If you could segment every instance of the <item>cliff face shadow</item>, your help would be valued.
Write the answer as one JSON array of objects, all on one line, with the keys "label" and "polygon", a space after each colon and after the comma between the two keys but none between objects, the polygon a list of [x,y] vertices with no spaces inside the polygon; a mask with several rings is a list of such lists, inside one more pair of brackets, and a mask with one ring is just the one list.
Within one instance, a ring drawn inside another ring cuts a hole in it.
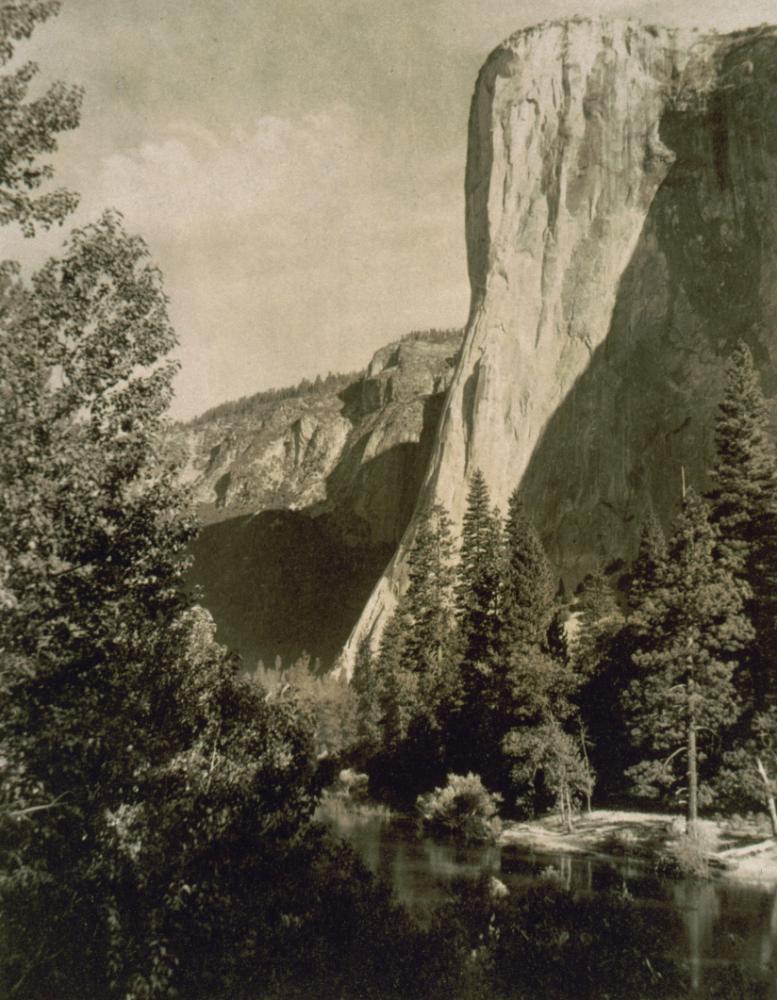
[{"label": "cliff face shadow", "polygon": [[260,658],[269,666],[279,654],[286,664],[297,658],[304,649],[327,664],[335,657],[347,637],[351,621],[358,617],[373,585],[391,554],[390,546],[345,546],[332,531],[326,517],[311,518],[301,511],[271,510],[237,517],[203,527],[193,546],[194,565],[188,582],[202,588],[203,602],[218,623],[218,640],[241,653],[246,668],[252,669]]},{"label": "cliff face shadow", "polygon": [[777,388],[774,294],[768,293],[774,277],[766,272],[775,256],[773,222],[777,184],[777,87],[760,64],[775,64],[774,39],[761,39],[726,56],[720,79],[735,82],[694,106],[668,112],[661,124],[661,138],[677,157],[653,202],[631,260],[620,281],[608,336],[592,354],[588,367],[546,426],[520,485],[526,502],[534,512],[550,556],[570,584],[612,557],[632,557],[647,507],[652,506],[667,527],[680,497],[681,465],[690,484],[705,489],[705,472],[714,456],[714,422],[725,360],[739,337],[748,343],[761,370],[765,391],[773,396]]},{"label": "cliff face shadow", "polygon": [[328,509],[322,513],[320,505],[304,510],[277,509],[245,514],[204,525],[192,547],[194,559],[188,578],[188,586],[202,588],[202,601],[218,623],[217,639],[240,653],[247,669],[253,669],[259,659],[271,666],[277,654],[288,665],[305,650],[329,667],[342,648],[410,520],[430,455],[445,394],[438,394],[424,399],[422,431],[419,442],[401,442],[364,461],[367,435],[347,450],[327,481]]}]

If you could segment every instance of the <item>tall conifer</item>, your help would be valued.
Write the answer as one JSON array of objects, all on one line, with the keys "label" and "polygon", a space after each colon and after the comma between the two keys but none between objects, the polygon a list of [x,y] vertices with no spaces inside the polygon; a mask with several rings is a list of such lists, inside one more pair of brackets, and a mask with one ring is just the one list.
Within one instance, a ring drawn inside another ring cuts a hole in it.
[{"label": "tall conifer", "polygon": [[362,749],[368,753],[373,752],[378,748],[380,740],[380,731],[379,727],[380,711],[378,700],[378,688],[374,658],[369,636],[365,636],[357,648],[352,679],[353,687],[357,697],[357,739]]},{"label": "tall conifer", "polygon": [[462,654],[461,664],[464,686],[470,688],[470,695],[476,696],[477,689],[491,673],[499,629],[499,593],[501,525],[497,512],[491,510],[488,489],[481,473],[478,469],[473,475],[467,500],[467,507],[463,520],[462,539],[456,591],[456,608]]},{"label": "tall conifer", "polygon": [[404,598],[401,598],[395,611],[386,623],[381,637],[376,670],[376,691],[379,710],[379,722],[384,748],[396,748],[405,738],[411,721],[417,710],[417,678],[405,668],[404,659],[405,644],[410,622]]},{"label": "tall conifer", "polygon": [[715,432],[717,459],[711,474],[714,486],[708,495],[712,505],[712,519],[719,529],[718,553],[736,577],[745,599],[745,608],[755,628],[755,636],[748,657],[752,675],[756,708],[762,708],[768,697],[777,694],[777,567],[777,462],[769,435],[765,402],[750,350],[740,341],[727,364],[724,397],[720,405]]},{"label": "tall conifer", "polygon": [[644,596],[655,586],[662,571],[667,549],[666,539],[660,523],[653,510],[650,509],[643,525],[637,556],[633,564],[629,587],[628,602],[630,608],[635,608],[639,606]]},{"label": "tall conifer", "polygon": [[553,616],[555,602],[553,580],[550,565],[538,534],[524,507],[516,489],[510,497],[504,535],[504,561],[501,585],[501,615],[502,625],[501,646],[506,653],[520,646],[531,645],[546,646],[548,630]]},{"label": "tall conifer", "polygon": [[631,772],[644,789],[657,785],[671,786],[677,779],[678,760],[686,761],[689,822],[695,822],[698,806],[698,775],[703,753],[724,729],[736,723],[741,709],[734,680],[737,658],[753,634],[743,610],[742,597],[727,566],[715,556],[717,534],[710,522],[706,502],[689,490],[669,546],[668,557],[653,586],[645,590],[631,617],[637,646],[632,658],[638,674],[628,689],[626,700],[633,738],[646,753],[646,759]]},{"label": "tall conifer", "polygon": [[435,505],[423,513],[408,557],[409,581],[405,602],[409,620],[403,655],[404,662],[409,670],[418,675],[420,692],[424,711],[430,716],[435,713],[439,700],[450,687],[453,651],[453,595],[454,571],[452,563],[453,545],[449,518],[443,506]]}]

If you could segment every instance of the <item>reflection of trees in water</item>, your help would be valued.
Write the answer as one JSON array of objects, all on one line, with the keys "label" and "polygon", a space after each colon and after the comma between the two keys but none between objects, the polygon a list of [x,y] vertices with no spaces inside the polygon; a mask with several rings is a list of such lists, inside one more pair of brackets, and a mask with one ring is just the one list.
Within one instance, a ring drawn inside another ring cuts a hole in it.
[{"label": "reflection of trees in water", "polygon": [[500,870],[500,848],[492,847],[466,848],[453,842],[442,842],[425,839],[423,843],[424,854],[430,872],[438,879],[447,882],[463,877],[476,877],[481,874]]},{"label": "reflection of trees in water", "polygon": [[757,888],[749,889],[689,880],[676,883],[673,887],[672,898],[675,907],[682,916],[686,933],[688,965],[692,987],[697,990],[705,979],[710,980],[712,974],[709,969],[704,975],[704,966],[735,963],[761,973],[774,969],[777,958],[777,886],[769,893]]},{"label": "reflection of trees in water", "polygon": [[703,957],[712,954],[712,944],[714,928],[720,915],[720,905],[715,886],[709,882],[688,880],[676,883],[673,893],[675,907],[682,913],[688,944],[688,962],[692,989],[697,990],[701,985]]},{"label": "reflection of trees in water", "polygon": [[734,964],[764,973],[777,964],[777,886],[773,892],[722,883],[660,880],[639,859],[627,856],[614,865],[585,855],[522,855],[492,847],[479,846],[465,847],[455,842],[417,837],[414,824],[371,817],[367,820],[336,822],[339,832],[346,835],[368,866],[394,889],[397,898],[423,920],[447,895],[454,882],[494,873],[507,882],[511,895],[517,898],[548,869],[552,869],[557,885],[585,897],[615,891],[637,900],[653,900],[659,906],[675,913],[685,929],[685,941],[676,937],[666,945],[686,963],[694,990],[710,985],[719,969]]},{"label": "reflection of trees in water", "polygon": [[772,892],[771,906],[769,924],[769,932],[762,935],[761,942],[760,963],[762,969],[771,968],[774,966],[773,960],[775,949],[775,942],[777,939],[777,887],[775,887]]}]

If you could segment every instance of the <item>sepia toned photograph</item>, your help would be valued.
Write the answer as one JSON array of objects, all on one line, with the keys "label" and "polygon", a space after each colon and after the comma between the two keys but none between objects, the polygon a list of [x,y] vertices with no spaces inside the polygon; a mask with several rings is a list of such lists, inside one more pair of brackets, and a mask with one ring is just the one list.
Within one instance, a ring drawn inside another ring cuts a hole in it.
[{"label": "sepia toned photograph", "polygon": [[0,0],[0,1000],[777,1000],[777,0],[131,0]]}]

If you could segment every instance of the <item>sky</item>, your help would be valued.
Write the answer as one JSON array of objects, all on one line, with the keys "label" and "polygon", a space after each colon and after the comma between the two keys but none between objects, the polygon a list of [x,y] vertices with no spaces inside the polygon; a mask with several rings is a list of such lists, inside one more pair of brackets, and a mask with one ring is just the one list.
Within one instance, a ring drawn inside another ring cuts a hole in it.
[{"label": "sky", "polygon": [[[62,12],[19,48],[18,56],[38,61],[43,81],[61,79],[84,86],[86,94],[81,127],[62,137],[53,161],[59,182],[81,193],[81,205],[68,224],[91,222],[108,206],[122,210],[129,229],[144,236],[163,272],[181,348],[173,417],[186,419],[220,402],[332,371],[361,370],[377,348],[410,330],[464,325],[468,311],[463,194],[468,107],[478,69],[492,49],[515,30],[540,21],[579,14],[614,13],[654,22],[730,30],[777,19],[777,0],[696,0],[649,3],[600,0],[157,0],[64,0]],[[62,246],[62,229],[30,242],[5,229],[1,254],[34,266]]]}]

